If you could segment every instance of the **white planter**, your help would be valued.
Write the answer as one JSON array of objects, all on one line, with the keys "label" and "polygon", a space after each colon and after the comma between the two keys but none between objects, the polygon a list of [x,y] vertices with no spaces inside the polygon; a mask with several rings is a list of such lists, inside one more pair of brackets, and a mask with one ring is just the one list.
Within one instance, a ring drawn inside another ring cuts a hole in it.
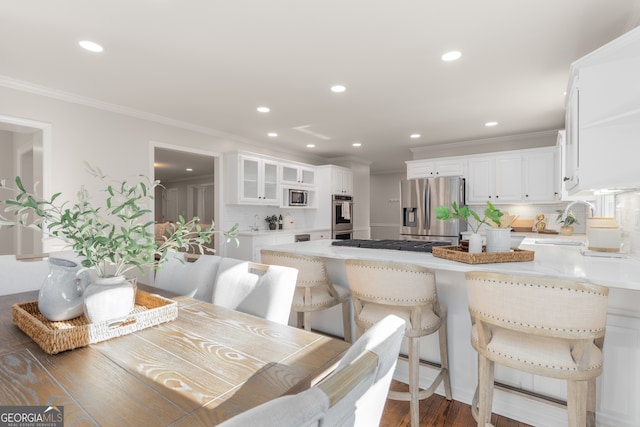
[{"label": "white planter", "polygon": [[135,298],[135,285],[123,276],[114,276],[116,277],[99,278],[89,285],[84,292],[84,312],[88,319],[93,323],[122,320],[128,316],[133,309]]},{"label": "white planter", "polygon": [[486,231],[486,252],[509,252],[511,244],[511,228],[488,228]]},{"label": "white planter", "polygon": [[482,253],[483,245],[483,240],[481,235],[477,233],[474,233],[469,236],[469,253]]}]

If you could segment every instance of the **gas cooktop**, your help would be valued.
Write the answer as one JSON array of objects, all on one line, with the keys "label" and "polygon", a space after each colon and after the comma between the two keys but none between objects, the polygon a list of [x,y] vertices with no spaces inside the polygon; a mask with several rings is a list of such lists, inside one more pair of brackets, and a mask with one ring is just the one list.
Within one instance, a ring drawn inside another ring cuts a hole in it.
[{"label": "gas cooktop", "polygon": [[348,240],[337,240],[331,243],[335,246],[357,247],[361,248],[384,249],[408,251],[421,252],[432,252],[432,246],[448,246],[453,244],[449,241],[423,241],[401,240],[377,240],[355,239],[350,239]]}]

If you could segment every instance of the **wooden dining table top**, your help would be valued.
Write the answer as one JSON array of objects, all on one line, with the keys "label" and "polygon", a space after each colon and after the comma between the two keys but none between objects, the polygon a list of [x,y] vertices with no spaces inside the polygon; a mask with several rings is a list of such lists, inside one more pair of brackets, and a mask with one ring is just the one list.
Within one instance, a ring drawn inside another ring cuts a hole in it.
[{"label": "wooden dining table top", "polygon": [[[173,297],[178,303],[178,316],[175,320],[96,344],[51,355],[47,354],[12,322],[11,305],[36,300],[37,292],[0,296],[0,405],[20,406],[41,405],[64,406],[65,425],[135,426],[209,426],[217,424],[239,413],[279,396],[302,391],[330,372],[350,345],[346,342],[270,321],[189,298]],[[157,290],[159,295],[168,296],[165,292]]]}]

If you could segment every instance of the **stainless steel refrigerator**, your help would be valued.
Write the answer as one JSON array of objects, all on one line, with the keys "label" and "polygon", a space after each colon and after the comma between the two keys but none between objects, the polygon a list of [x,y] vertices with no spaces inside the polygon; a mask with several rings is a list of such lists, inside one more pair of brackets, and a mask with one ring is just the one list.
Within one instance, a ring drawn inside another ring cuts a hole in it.
[{"label": "stainless steel refrigerator", "polygon": [[465,205],[465,183],[462,177],[439,177],[422,179],[404,180],[400,181],[400,202],[402,219],[401,232],[401,239],[408,240],[431,240],[436,241],[449,240],[455,245],[459,244],[460,233],[466,230],[466,224],[463,220],[445,221],[436,219],[435,208],[442,205],[449,206],[455,201],[459,206]]}]

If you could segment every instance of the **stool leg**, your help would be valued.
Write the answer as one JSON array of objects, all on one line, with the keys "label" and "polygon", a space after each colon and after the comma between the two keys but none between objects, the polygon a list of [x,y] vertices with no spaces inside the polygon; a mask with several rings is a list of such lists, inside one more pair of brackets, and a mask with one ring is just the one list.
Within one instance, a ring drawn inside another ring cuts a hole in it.
[{"label": "stool leg", "polygon": [[587,402],[588,381],[573,381],[569,380],[567,386],[567,406],[569,422],[568,423],[569,427],[575,427],[586,426],[587,420],[586,418]]},{"label": "stool leg", "polygon": [[588,381],[587,402],[587,427],[596,427],[596,378],[594,377]]},{"label": "stool leg", "polygon": [[343,328],[344,337],[344,341],[350,343],[352,342],[351,331],[350,304],[351,306],[350,300],[347,300],[342,303]]},{"label": "stool leg", "polygon": [[494,362],[479,354],[478,355],[479,396],[478,409],[478,426],[483,426],[491,423],[491,417],[494,382]]},{"label": "stool leg", "polygon": [[304,313],[302,312],[298,312],[297,315],[297,326],[298,328],[302,328],[304,323]]},{"label": "stool leg", "polygon": [[304,329],[308,331],[311,331],[311,312],[307,312],[309,311],[303,313],[304,315]]},{"label": "stool leg", "polygon": [[448,349],[446,321],[442,323],[442,324],[438,331],[439,337],[439,344],[440,356],[442,368],[446,370],[446,373],[443,379],[445,394],[447,400],[452,400],[452,396],[451,387],[449,366],[448,353]]},{"label": "stool leg", "polygon": [[419,427],[419,350],[420,347],[419,342],[419,337],[409,337],[409,381],[410,403],[411,423],[412,427]]}]

